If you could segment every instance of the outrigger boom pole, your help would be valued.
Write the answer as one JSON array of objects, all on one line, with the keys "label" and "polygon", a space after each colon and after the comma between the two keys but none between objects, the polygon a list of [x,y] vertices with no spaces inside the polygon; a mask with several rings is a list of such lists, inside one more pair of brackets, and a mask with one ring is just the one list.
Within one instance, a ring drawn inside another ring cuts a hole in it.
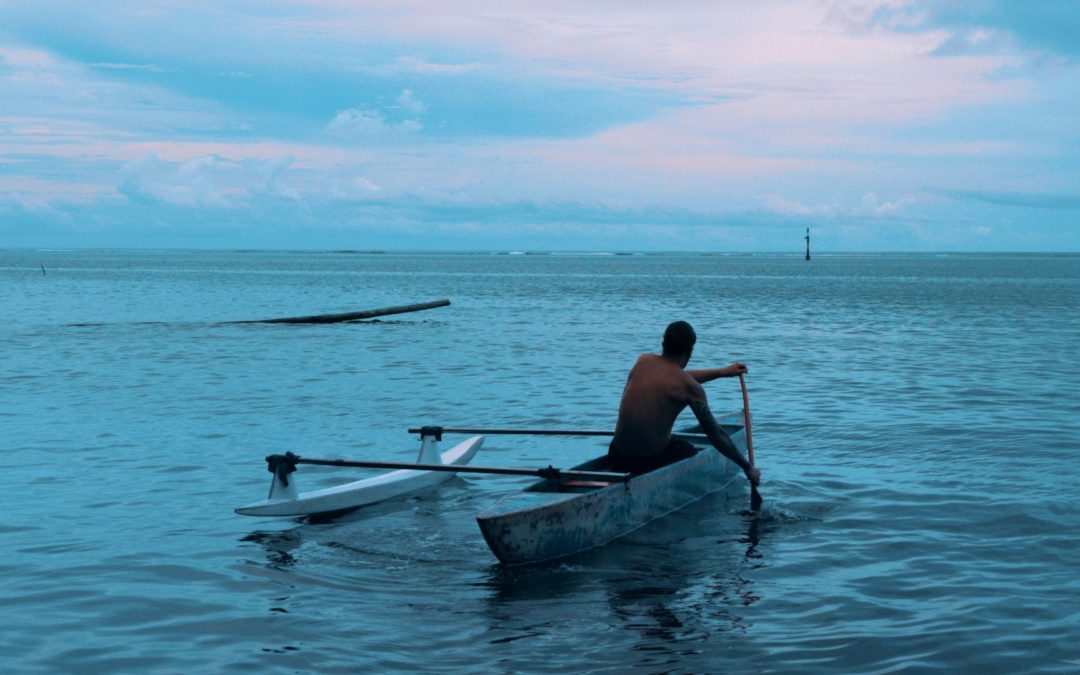
[{"label": "outrigger boom pole", "polygon": [[[605,430],[572,430],[550,429],[512,429],[455,428],[436,426],[425,426],[407,429],[409,433],[418,433],[422,436],[434,436],[440,440],[443,433],[453,433],[487,435],[522,435],[555,436],[613,437],[614,432]],[[672,433],[671,436],[692,441],[708,442],[708,438],[705,434],[682,433]]]},{"label": "outrigger boom pole", "polygon": [[628,481],[631,477],[629,473],[565,470],[550,466],[538,469],[530,468],[486,467],[466,465],[428,464],[401,462],[367,461],[358,461],[338,459],[308,459],[288,452],[283,455],[272,455],[267,458],[270,472],[278,473],[284,471],[286,475],[294,470],[297,464],[306,464],[326,466],[385,469],[401,469],[463,473],[482,473],[486,474],[534,476],[547,479],[567,479],[618,482]]}]

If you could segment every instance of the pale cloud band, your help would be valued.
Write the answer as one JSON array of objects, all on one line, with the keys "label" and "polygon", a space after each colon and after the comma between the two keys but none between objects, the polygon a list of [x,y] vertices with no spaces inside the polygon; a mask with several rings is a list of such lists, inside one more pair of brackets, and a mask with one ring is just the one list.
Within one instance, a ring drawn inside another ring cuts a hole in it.
[{"label": "pale cloud band", "polygon": [[883,1],[854,3],[757,2],[648,4],[602,3],[519,4],[374,2],[190,3],[8,3],[0,10],[0,234],[15,245],[117,245],[129,240],[248,246],[289,245],[288,231],[299,223],[306,233],[295,245],[322,242],[331,247],[466,248],[612,248],[786,250],[799,247],[802,227],[814,226],[822,246],[843,250],[1078,250],[1080,139],[1077,47],[1080,7],[1061,3],[1016,4]]}]

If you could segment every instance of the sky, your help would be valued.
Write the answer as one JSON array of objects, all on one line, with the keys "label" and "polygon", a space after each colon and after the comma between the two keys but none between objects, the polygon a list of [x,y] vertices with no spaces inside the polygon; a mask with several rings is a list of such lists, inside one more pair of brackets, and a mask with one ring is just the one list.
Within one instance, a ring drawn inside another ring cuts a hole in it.
[{"label": "sky", "polygon": [[408,250],[802,251],[807,227],[817,251],[1080,251],[1080,3],[1073,0],[634,1],[451,2],[307,0],[0,1],[0,247],[99,247]]}]

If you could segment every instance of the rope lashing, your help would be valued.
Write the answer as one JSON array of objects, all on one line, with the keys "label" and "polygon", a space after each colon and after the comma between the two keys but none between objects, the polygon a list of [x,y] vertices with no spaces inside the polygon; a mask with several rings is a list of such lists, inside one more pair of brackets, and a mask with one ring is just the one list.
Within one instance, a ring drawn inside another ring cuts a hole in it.
[{"label": "rope lashing", "polygon": [[288,450],[284,455],[278,454],[270,455],[265,458],[268,465],[268,471],[274,474],[277,479],[281,481],[282,485],[287,487],[289,484],[288,475],[296,470],[296,466],[299,456]]}]

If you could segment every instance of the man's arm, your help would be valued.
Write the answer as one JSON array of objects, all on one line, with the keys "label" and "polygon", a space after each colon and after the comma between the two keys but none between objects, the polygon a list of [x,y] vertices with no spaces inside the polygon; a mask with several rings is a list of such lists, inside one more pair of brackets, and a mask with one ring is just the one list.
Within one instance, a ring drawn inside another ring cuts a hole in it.
[{"label": "man's arm", "polygon": [[732,461],[743,470],[751,484],[758,485],[760,476],[760,471],[749,464],[713,415],[702,392],[702,398],[692,400],[689,404],[710,442],[719,452]]},{"label": "man's arm", "polygon": [[736,362],[726,367],[722,368],[695,370],[690,370],[684,371],[689,375],[695,379],[698,383],[704,383],[716,379],[724,377],[735,377],[748,372],[748,368],[740,362]]}]

